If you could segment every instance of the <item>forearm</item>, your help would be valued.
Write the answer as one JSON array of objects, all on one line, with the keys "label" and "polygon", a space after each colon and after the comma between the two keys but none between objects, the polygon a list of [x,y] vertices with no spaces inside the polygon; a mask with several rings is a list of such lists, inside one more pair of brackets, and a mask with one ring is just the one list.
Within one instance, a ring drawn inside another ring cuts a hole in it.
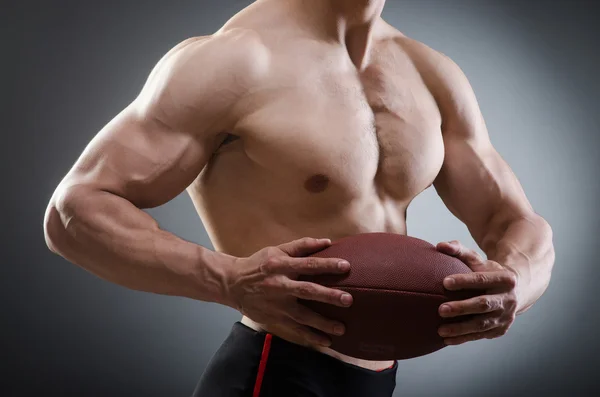
[{"label": "forearm", "polygon": [[224,303],[224,268],[232,257],[214,252],[201,246],[184,240],[159,228],[157,222],[149,215],[121,197],[102,191],[80,188],[73,188],[51,202],[46,213],[45,226],[46,238],[51,249],[65,258],[104,279],[132,289],[161,294],[179,296],[211,302]]},{"label": "forearm", "polygon": [[552,231],[546,220],[534,214],[527,217],[519,217],[492,228],[487,234],[484,242],[480,245],[485,252],[489,260],[493,260],[515,272],[518,276],[518,283],[517,290],[519,297],[519,306],[516,313],[522,313],[534,304],[545,291],[550,281],[551,273],[554,262],[554,249],[552,241]]}]

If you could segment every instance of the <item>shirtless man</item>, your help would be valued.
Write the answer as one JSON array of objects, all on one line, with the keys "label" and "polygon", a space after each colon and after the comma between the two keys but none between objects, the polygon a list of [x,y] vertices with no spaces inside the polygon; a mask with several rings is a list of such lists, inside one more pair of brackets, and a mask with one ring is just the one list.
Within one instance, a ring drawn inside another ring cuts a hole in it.
[{"label": "shirtless man", "polygon": [[[329,350],[329,335],[344,333],[344,325],[322,317],[298,304],[297,297],[343,306],[351,306],[352,297],[337,290],[296,280],[299,274],[345,272],[349,266],[334,259],[306,259],[307,255],[328,246],[330,240],[357,233],[383,231],[406,234],[406,207],[421,192],[432,184],[451,212],[466,224],[487,259],[455,241],[439,243],[437,248],[466,262],[475,272],[445,280],[446,289],[478,288],[483,297],[441,305],[440,316],[476,315],[438,331],[450,345],[504,335],[516,317],[539,299],[549,283],[554,258],[551,227],[532,209],[516,177],[491,144],[473,92],[464,74],[450,59],[397,31],[380,18],[385,0],[258,0],[235,16],[213,35],[186,40],[169,51],[153,70],[139,96],[100,131],[56,189],[45,215],[45,235],[50,249],[100,277],[132,289],[219,303],[239,310],[244,315],[209,364],[197,388],[196,396],[390,396],[395,386],[396,362],[368,362]],[[187,189],[214,245],[215,252],[160,229],[156,221],[142,210],[166,203]]]}]

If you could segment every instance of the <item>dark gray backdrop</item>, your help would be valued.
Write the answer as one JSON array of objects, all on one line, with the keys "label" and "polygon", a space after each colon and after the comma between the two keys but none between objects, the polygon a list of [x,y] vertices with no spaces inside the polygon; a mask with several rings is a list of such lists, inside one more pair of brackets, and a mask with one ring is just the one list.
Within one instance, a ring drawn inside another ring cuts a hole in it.
[{"label": "dark gray backdrop", "polygon": [[[2,286],[2,395],[123,396],[189,396],[202,370],[238,316],[234,311],[210,304],[135,292],[101,281],[51,253],[45,247],[42,229],[43,212],[53,190],[92,136],[136,95],[154,64],[172,46],[187,37],[211,33],[249,1],[90,1],[2,1],[0,9],[2,41],[2,137],[0,162],[3,171]],[[506,337],[445,349],[433,355],[399,363],[397,396],[468,396],[535,395],[555,392],[559,395],[589,395],[598,389],[599,352],[597,295],[600,270],[595,255],[600,228],[596,207],[600,111],[597,100],[599,55],[598,7],[594,1],[389,0],[383,17],[401,30],[452,57],[464,69],[476,91],[495,146],[514,168],[537,211],[554,226],[557,261],[550,289],[533,309],[519,318]],[[475,247],[464,226],[451,216],[430,188],[409,208],[409,234],[434,242],[456,238]],[[152,213],[164,227],[187,239],[211,246],[187,196],[183,195]]]}]

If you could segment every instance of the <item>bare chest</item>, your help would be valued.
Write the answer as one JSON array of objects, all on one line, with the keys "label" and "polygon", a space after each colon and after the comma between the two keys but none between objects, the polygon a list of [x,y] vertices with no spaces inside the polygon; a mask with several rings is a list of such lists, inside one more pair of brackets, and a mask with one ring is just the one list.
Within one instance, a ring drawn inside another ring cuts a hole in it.
[{"label": "bare chest", "polygon": [[375,190],[379,194],[400,201],[409,201],[433,182],[441,167],[444,153],[440,127],[441,119],[437,105],[412,63],[388,55],[374,60],[368,68],[359,73],[353,68],[325,61],[321,67],[307,64],[305,70],[297,70],[290,65],[282,69],[281,75],[275,74],[269,86],[256,94],[256,107],[245,116],[238,125],[243,139],[243,149],[250,160],[283,177],[302,195],[325,195],[329,192],[336,192],[338,196],[350,198]]}]

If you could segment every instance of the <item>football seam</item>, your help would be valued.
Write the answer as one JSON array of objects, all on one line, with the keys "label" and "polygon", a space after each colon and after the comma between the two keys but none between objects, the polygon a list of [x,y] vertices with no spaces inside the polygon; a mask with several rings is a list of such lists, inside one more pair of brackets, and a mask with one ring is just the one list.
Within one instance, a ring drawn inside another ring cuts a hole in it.
[{"label": "football seam", "polygon": [[400,290],[395,290],[384,288],[365,287],[343,286],[336,286],[333,288],[346,289],[358,290],[367,291],[378,291],[396,293],[401,293],[419,295],[423,295],[431,297],[436,297],[443,298],[447,299],[448,297],[444,295],[434,293],[420,292],[416,291]]}]

